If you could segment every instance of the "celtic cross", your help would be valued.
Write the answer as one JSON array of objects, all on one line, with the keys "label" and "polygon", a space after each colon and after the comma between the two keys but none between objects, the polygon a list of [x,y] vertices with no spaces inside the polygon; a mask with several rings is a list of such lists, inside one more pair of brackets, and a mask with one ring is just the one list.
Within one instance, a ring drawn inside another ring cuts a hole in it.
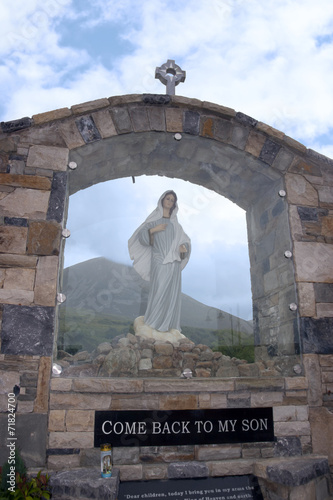
[{"label": "celtic cross", "polygon": [[175,95],[175,86],[179,84],[180,82],[184,82],[186,77],[186,72],[181,69],[175,62],[174,60],[167,60],[167,62],[161,66],[156,68],[155,73],[155,78],[159,79],[166,87],[166,95]]}]

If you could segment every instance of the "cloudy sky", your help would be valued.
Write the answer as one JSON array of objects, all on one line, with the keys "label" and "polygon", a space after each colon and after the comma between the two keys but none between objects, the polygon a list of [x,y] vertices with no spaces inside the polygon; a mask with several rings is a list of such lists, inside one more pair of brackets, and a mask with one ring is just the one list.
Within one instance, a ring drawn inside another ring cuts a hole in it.
[{"label": "cloudy sky", "polygon": [[[175,89],[177,94],[209,101],[233,108],[279,129],[307,146],[333,158],[333,4],[332,0],[188,0],[182,2],[170,0],[16,0],[0,2],[0,15],[2,23],[0,77],[0,121],[11,120],[104,97],[133,93],[166,93],[163,85],[154,78],[155,68],[172,58],[187,72],[186,82]],[[136,184],[135,196],[130,180],[120,180],[85,191],[71,201],[69,224],[73,233],[67,245],[67,265],[101,255],[125,262],[127,239],[135,228],[154,206],[159,194],[170,187],[178,190],[182,215],[181,222],[193,241],[193,260],[184,271],[184,291],[205,303],[240,313],[246,320],[251,314],[251,299],[248,269],[245,215],[238,207],[227,206],[225,200],[200,188],[164,179],[139,178]],[[111,221],[110,212],[118,220],[117,231],[125,247],[117,243],[111,251],[107,236],[102,236],[101,221]],[[126,209],[119,216],[112,199],[120,206],[129,194],[136,203],[133,213]],[[93,217],[83,213],[86,204],[98,206],[99,213]],[[103,200],[102,206],[95,200]]]}]

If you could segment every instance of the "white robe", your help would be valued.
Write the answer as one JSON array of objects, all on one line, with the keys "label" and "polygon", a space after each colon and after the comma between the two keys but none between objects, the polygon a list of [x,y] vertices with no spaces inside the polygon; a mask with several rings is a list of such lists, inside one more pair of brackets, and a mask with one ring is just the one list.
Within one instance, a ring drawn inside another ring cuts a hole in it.
[{"label": "white robe", "polygon": [[[143,279],[150,281],[147,309],[144,318],[145,324],[159,331],[168,331],[175,328],[180,331],[181,295],[181,272],[189,260],[191,243],[189,238],[183,230],[177,219],[178,205],[174,209],[170,218],[163,218],[162,200],[166,193],[163,193],[159,200],[157,207],[133,234],[129,241],[129,251],[134,267]],[[149,229],[161,223],[167,223],[166,230],[154,233],[152,246],[149,237]],[[181,259],[179,248],[182,244],[186,245],[188,251],[184,259]]]}]

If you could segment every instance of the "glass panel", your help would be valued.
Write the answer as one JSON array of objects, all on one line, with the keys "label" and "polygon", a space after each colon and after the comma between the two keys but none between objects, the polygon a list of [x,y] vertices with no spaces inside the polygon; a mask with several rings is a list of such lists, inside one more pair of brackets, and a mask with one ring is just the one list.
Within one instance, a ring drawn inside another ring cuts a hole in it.
[{"label": "glass panel", "polygon": [[[100,360],[107,354],[110,344],[115,347],[122,337],[124,347],[129,339],[128,333],[134,333],[133,322],[136,317],[144,315],[146,309],[149,286],[134,270],[128,251],[128,240],[134,231],[156,207],[158,199],[165,190],[172,189],[177,193],[179,209],[178,220],[191,239],[192,250],[189,262],[182,273],[182,307],[181,322],[182,334],[197,345],[206,345],[216,352],[222,352],[225,360],[225,366],[232,366],[226,362],[233,357],[250,362],[254,361],[254,350],[250,272],[245,211],[225,198],[203,187],[180,180],[154,176],[136,177],[134,184],[131,178],[118,179],[98,184],[75,194],[70,197],[67,227],[72,231],[65,247],[62,291],[66,296],[66,301],[60,307],[58,341],[58,363],[62,365],[64,375],[106,375],[100,368]],[[217,376],[217,360],[215,370],[210,368],[212,376]],[[150,376],[147,369],[141,376]],[[170,376],[176,372],[164,370]],[[230,368],[224,375],[233,373]],[[214,359],[218,360],[220,355],[216,353]],[[206,368],[211,360],[207,359]]]}]

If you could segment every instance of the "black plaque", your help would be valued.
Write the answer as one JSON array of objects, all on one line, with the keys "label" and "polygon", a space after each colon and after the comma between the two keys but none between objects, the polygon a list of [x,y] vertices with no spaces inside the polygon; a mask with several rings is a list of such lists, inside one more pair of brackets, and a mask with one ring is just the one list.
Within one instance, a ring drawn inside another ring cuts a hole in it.
[{"label": "black plaque", "polygon": [[272,408],[243,408],[238,409],[198,410],[152,411],[145,410],[135,411],[95,411],[95,422],[94,446],[97,447],[104,443],[111,443],[114,447],[131,446],[158,446],[200,444],[244,443],[255,442],[265,442],[274,441],[274,432]]},{"label": "black plaque", "polygon": [[179,479],[160,481],[139,481],[120,483],[118,500],[145,500],[149,499],[188,500],[264,500],[256,477],[252,475],[245,476],[231,476],[215,478]]}]

